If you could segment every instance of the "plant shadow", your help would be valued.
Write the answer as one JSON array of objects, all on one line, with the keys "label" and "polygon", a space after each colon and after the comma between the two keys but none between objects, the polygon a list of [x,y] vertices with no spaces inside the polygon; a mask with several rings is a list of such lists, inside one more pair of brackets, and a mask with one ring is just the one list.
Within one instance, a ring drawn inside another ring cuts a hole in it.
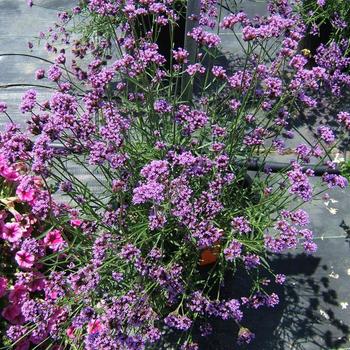
[{"label": "plant shadow", "polygon": [[[348,344],[349,326],[337,318],[333,310],[339,303],[336,292],[332,287],[329,279],[325,277],[318,279],[313,276],[322,259],[302,254],[293,255],[289,254],[273,258],[271,266],[274,271],[286,274],[288,283],[282,288],[276,291],[280,297],[280,304],[273,309],[267,308],[262,308],[258,310],[247,310],[242,324],[256,334],[255,340],[251,344],[244,346],[236,346],[237,327],[234,322],[222,321],[215,321],[213,327],[215,332],[207,338],[200,341],[200,350],[231,350],[235,349],[254,350],[283,350],[287,349],[298,350],[321,349],[327,350],[339,348]],[[227,297],[235,287],[228,281],[225,287]],[[323,264],[322,269],[327,270],[327,266]]]}]

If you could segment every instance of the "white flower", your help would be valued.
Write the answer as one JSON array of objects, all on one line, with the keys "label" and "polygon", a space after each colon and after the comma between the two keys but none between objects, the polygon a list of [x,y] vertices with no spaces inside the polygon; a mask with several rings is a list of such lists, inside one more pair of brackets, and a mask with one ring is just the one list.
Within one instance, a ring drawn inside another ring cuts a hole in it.
[{"label": "white flower", "polygon": [[334,208],[327,208],[330,213],[330,214],[335,215],[337,213],[338,209]]},{"label": "white flower", "polygon": [[344,162],[345,159],[344,158],[342,154],[338,152],[335,154],[335,157],[333,161],[335,163],[339,163]]},{"label": "white flower", "polygon": [[326,319],[329,320],[330,318],[331,317],[327,314],[328,313],[323,310],[321,308],[319,311],[321,315],[322,316]]},{"label": "white flower", "polygon": [[339,274],[336,274],[333,270],[329,275],[329,277],[336,279],[340,278],[339,277]]},{"label": "white flower", "polygon": [[346,309],[347,309],[348,305],[348,302],[340,302],[340,305],[343,310]]}]

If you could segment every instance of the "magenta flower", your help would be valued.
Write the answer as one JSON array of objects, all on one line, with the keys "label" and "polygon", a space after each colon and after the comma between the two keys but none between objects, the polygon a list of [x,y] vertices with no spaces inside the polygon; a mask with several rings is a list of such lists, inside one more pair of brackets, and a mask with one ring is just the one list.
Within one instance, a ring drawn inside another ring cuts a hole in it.
[{"label": "magenta flower", "polygon": [[31,203],[34,201],[35,197],[35,192],[36,192],[34,188],[24,188],[18,187],[16,191],[16,194],[21,201]]},{"label": "magenta flower", "polygon": [[71,326],[67,328],[66,332],[67,336],[71,339],[75,338],[74,332],[75,330],[76,329],[72,326]]},{"label": "magenta flower", "polygon": [[61,231],[56,229],[51,231],[45,236],[44,240],[44,244],[54,251],[59,251],[63,249],[65,242],[61,234]]},{"label": "magenta flower", "polygon": [[70,224],[74,227],[80,227],[83,222],[81,219],[72,219],[71,221],[70,219]]},{"label": "magenta flower", "polygon": [[0,176],[4,177],[7,181],[11,181],[12,182],[17,180],[19,176],[19,175],[12,167],[2,164],[0,164]]},{"label": "magenta flower", "polygon": [[15,259],[18,264],[21,268],[31,268],[33,265],[35,260],[35,256],[23,250],[21,250],[16,253]]},{"label": "magenta flower", "polygon": [[11,303],[18,304],[23,302],[28,296],[28,292],[26,287],[22,284],[16,284],[13,289],[10,290],[8,298]]},{"label": "magenta flower", "polygon": [[100,332],[104,328],[100,321],[97,319],[95,320],[93,320],[88,323],[87,330],[88,334],[95,334]]},{"label": "magenta flower", "polygon": [[[7,181],[15,181],[18,179],[19,175],[14,169],[13,167],[8,164],[5,158],[1,155],[0,156],[0,176],[4,177]],[[1,103],[0,105],[0,110],[1,108]]]},{"label": "magenta flower", "polygon": [[7,108],[7,104],[5,102],[1,102],[0,100],[0,113],[2,113],[6,112]]},{"label": "magenta flower", "polygon": [[1,314],[3,318],[13,324],[16,324],[20,323],[21,309],[22,308],[18,305],[14,304],[10,304],[4,308]]},{"label": "magenta flower", "polygon": [[2,235],[2,238],[7,240],[12,243],[16,242],[20,239],[21,239],[23,235],[23,231],[19,223],[15,222],[5,223]]},{"label": "magenta flower", "polygon": [[19,350],[28,350],[30,346],[30,341],[28,339],[24,339],[22,340],[17,343],[16,344],[16,348],[14,349]]},{"label": "magenta flower", "polygon": [[43,79],[45,76],[45,70],[41,68],[39,69],[35,72],[35,78],[38,80]]},{"label": "magenta flower", "polygon": [[6,292],[7,288],[8,281],[6,277],[0,277],[0,297],[4,296]]}]

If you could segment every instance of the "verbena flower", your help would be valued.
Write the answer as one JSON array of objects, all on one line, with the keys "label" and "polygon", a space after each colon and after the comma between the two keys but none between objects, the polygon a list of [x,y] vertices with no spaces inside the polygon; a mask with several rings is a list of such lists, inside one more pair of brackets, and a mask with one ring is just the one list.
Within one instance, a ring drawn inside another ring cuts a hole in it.
[{"label": "verbena flower", "polygon": [[[335,163],[324,158],[350,127],[350,115],[347,110],[337,111],[334,119],[341,127],[334,131],[332,122],[313,130],[316,138],[296,145],[291,153],[289,142],[297,125],[297,110],[306,110],[311,115],[325,92],[339,99],[350,85],[348,70],[350,62],[344,53],[344,44],[333,42],[320,45],[310,61],[307,51],[300,51],[300,42],[309,28],[288,1],[269,2],[267,16],[251,18],[237,8],[224,18],[218,10],[216,1],[201,1],[199,16],[189,16],[194,26],[186,36],[198,45],[197,55],[170,38],[172,48],[164,48],[163,30],[169,26],[176,32],[184,15],[173,2],[92,0],[58,13],[56,24],[40,37],[54,62],[48,69],[39,68],[34,76],[56,83],[53,92],[43,100],[33,88],[24,94],[19,108],[29,121],[26,128],[10,123],[0,133],[0,184],[5,196],[0,209],[1,239],[8,249],[3,258],[10,272],[0,278],[0,297],[6,299],[2,316],[7,324],[8,341],[24,348],[34,347],[46,340],[55,348],[63,344],[90,349],[145,349],[155,347],[170,327],[178,333],[178,349],[199,349],[191,330],[199,328],[204,337],[213,329],[206,319],[232,320],[237,323],[237,342],[249,344],[254,338],[253,332],[244,327],[247,307],[254,313],[262,307],[276,307],[280,298],[273,290],[274,283],[284,284],[286,277],[271,270],[267,258],[271,253],[280,254],[300,246],[310,255],[317,250],[309,214],[298,206],[317,197],[315,172],[307,167],[315,161],[328,165],[332,172],[325,173],[318,182],[323,189],[347,187],[347,179],[334,173]],[[220,57],[221,38],[212,30],[219,27],[226,31],[242,31],[244,53],[229,67],[224,66]],[[250,291],[237,290],[236,298],[225,299],[210,288],[224,285],[227,273],[244,279]],[[257,158],[266,159],[274,149],[282,157],[288,154],[291,165],[276,173],[265,163],[254,173],[248,171]],[[0,103],[0,113],[8,117],[6,103]],[[343,26],[342,19],[335,16],[333,20]],[[269,49],[271,38],[277,42]],[[206,264],[213,273],[206,274]],[[273,277],[258,278],[265,273]]]}]

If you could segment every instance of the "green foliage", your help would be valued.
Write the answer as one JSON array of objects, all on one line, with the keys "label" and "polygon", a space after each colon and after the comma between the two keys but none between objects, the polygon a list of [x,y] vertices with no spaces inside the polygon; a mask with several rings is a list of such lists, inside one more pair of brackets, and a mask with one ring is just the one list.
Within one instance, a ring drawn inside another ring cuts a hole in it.
[{"label": "green foliage", "polygon": [[342,176],[344,176],[349,182],[350,180],[350,160],[346,161],[342,163],[341,164],[340,168]]},{"label": "green foliage", "polygon": [[315,36],[320,38],[325,45],[328,42],[335,41],[344,44],[346,47],[346,54],[348,54],[350,49],[348,40],[350,35],[350,10],[349,1],[345,0],[325,0],[323,7],[321,2],[316,0],[307,0],[300,3],[297,7],[297,9],[302,16],[304,21],[309,27],[308,31],[312,34],[315,30]]}]

